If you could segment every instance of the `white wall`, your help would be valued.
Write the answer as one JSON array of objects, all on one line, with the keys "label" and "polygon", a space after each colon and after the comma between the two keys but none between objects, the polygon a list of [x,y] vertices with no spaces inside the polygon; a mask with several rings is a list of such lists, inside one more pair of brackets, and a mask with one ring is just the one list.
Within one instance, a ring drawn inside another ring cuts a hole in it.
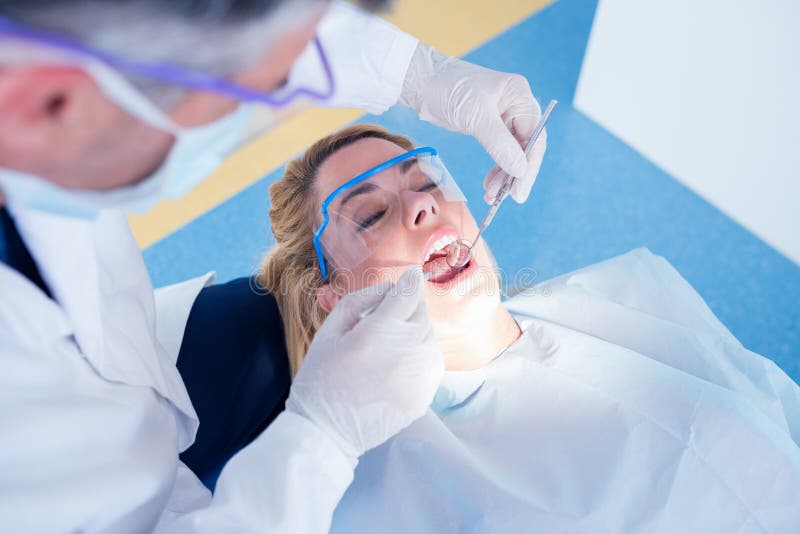
[{"label": "white wall", "polygon": [[800,63],[800,0],[600,0],[575,98],[576,107],[800,265]]}]

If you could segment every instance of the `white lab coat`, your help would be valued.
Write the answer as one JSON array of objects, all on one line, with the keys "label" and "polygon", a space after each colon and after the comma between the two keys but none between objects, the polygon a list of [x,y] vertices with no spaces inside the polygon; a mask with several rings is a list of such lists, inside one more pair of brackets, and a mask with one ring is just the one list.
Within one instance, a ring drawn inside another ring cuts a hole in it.
[{"label": "white lab coat", "polygon": [[[354,464],[326,436],[299,415],[281,414],[269,429],[228,463],[220,477],[213,497],[179,460],[178,454],[193,444],[198,420],[174,362],[190,307],[202,281],[172,296],[180,300],[164,304],[175,316],[159,318],[158,329],[168,350],[157,339],[153,290],[140,252],[121,213],[108,211],[92,222],[66,219],[9,206],[20,232],[56,300],[52,301],[19,273],[0,263],[0,532],[226,532],[278,531],[295,533],[327,531],[333,509],[352,478]],[[359,105],[377,113],[397,101],[402,81],[417,41],[386,23],[343,4],[334,5],[317,32],[332,62],[338,92],[330,105]],[[303,83],[303,57],[291,74],[291,83]]]},{"label": "white lab coat", "polygon": [[800,388],[771,361],[745,349],[717,319],[696,293],[664,259],[641,249],[553,280],[505,303],[525,331],[519,339],[483,369],[446,373],[431,411],[390,440],[361,457],[353,482],[334,513],[332,533],[414,533],[509,532],[658,534],[800,533]]}]

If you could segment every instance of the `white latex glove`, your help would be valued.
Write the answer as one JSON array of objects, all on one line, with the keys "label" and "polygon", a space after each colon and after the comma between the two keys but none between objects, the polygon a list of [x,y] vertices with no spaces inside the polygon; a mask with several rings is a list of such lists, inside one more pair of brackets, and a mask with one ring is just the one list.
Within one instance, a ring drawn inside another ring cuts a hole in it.
[{"label": "white latex glove", "polygon": [[287,409],[308,418],[337,442],[345,453],[354,459],[393,436],[425,413],[437,390],[444,372],[443,357],[434,336],[422,288],[423,283],[420,267],[412,267],[403,274],[397,283],[371,287],[344,297],[334,308],[317,333],[293,382],[287,402]]},{"label": "white latex glove", "polygon": [[546,145],[546,131],[542,131],[527,160],[523,151],[541,116],[541,110],[526,79],[519,75],[495,71],[454,58],[442,55],[429,46],[420,43],[413,56],[403,85],[400,101],[418,112],[420,118],[441,127],[474,136],[482,145],[497,164],[484,178],[485,200],[491,203],[505,178],[504,172],[517,178],[511,190],[511,197],[520,204],[527,199],[540,168]]}]

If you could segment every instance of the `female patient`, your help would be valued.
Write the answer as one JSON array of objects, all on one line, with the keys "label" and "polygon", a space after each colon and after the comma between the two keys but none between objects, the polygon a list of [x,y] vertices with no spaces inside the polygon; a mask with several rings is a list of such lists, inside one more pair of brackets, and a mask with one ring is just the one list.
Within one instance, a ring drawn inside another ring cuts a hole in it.
[{"label": "female patient", "polygon": [[714,316],[701,299],[666,261],[642,249],[550,281],[503,303],[488,247],[481,241],[464,269],[449,268],[443,254],[450,240],[475,235],[477,228],[461,193],[432,148],[415,149],[409,140],[368,124],[347,128],[317,142],[299,159],[290,163],[282,180],[271,186],[271,221],[277,244],[267,258],[261,281],[276,296],[282,312],[293,373],[300,366],[309,343],[331,309],[348,292],[400,276],[409,265],[421,266],[427,278],[424,289],[434,330],[445,358],[446,376],[428,413],[394,438],[361,457],[353,482],[333,515],[333,532],[799,532],[800,524],[800,389],[770,361],[744,349]]}]

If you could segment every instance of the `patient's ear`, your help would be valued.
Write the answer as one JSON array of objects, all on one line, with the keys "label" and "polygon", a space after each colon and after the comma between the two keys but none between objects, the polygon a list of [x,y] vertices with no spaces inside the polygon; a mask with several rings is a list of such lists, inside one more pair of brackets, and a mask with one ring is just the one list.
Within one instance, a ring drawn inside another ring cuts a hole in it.
[{"label": "patient's ear", "polygon": [[326,313],[330,313],[334,307],[342,297],[329,283],[327,283],[320,287],[317,292],[317,301]]}]

